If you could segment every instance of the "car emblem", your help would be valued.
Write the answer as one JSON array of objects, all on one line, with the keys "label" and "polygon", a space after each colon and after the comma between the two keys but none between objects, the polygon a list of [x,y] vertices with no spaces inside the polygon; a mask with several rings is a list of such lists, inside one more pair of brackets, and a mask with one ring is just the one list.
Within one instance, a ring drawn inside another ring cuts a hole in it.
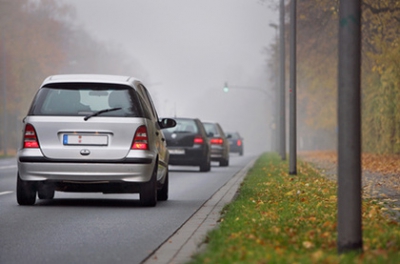
[{"label": "car emblem", "polygon": [[177,137],[177,134],[174,133],[170,136],[174,139]]},{"label": "car emblem", "polygon": [[80,152],[80,154],[86,156],[90,154],[90,150],[86,149],[82,149]]}]

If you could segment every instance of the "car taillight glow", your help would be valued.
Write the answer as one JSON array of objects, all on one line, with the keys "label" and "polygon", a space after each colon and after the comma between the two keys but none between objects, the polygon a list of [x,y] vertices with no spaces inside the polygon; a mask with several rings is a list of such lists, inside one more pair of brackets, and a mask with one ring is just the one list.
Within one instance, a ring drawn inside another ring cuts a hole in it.
[{"label": "car taillight glow", "polygon": [[242,141],[240,140],[241,139],[237,140],[237,146],[241,146],[242,145]]},{"label": "car taillight glow", "polygon": [[147,129],[145,125],[141,126],[136,130],[131,149],[142,150],[149,150],[148,139]]},{"label": "car taillight glow", "polygon": [[204,142],[203,138],[198,136],[197,135],[194,139],[194,144],[203,144]]},{"label": "car taillight glow", "polygon": [[25,127],[24,138],[24,148],[39,148],[39,144],[36,133],[34,128],[31,124],[27,124]]},{"label": "car taillight glow", "polygon": [[215,138],[211,139],[210,143],[211,141],[211,144],[219,145],[222,145],[224,141],[222,138]]}]

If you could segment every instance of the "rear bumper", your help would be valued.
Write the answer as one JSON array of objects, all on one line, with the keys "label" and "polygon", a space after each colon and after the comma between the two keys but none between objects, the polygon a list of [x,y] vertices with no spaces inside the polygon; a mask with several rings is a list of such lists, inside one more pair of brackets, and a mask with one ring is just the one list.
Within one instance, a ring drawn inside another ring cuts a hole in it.
[{"label": "rear bumper", "polygon": [[211,160],[215,161],[219,161],[223,159],[228,159],[229,157],[229,155],[228,150],[223,148],[224,147],[218,146],[212,146],[211,151]]},{"label": "rear bumper", "polygon": [[185,149],[185,154],[170,154],[169,159],[169,164],[172,165],[183,165],[194,166],[198,166],[204,163],[208,158],[206,149]]},{"label": "rear bumper", "polygon": [[51,181],[58,182],[69,181],[86,183],[95,182],[121,181],[124,182],[146,182],[150,180],[155,166],[156,157],[150,153],[141,157],[129,157],[119,160],[101,160],[81,159],[77,160],[69,159],[50,159],[40,155],[32,156],[27,156],[19,155],[17,160],[18,164],[18,171],[21,179],[28,181]]},{"label": "rear bumper", "polygon": [[238,153],[243,152],[243,147],[241,146],[234,145],[230,145],[230,152],[234,153]]}]

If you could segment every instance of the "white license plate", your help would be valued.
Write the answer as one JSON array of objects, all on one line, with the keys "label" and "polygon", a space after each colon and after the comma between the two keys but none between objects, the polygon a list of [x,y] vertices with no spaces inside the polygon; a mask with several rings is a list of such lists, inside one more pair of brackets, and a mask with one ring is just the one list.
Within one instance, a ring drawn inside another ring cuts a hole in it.
[{"label": "white license plate", "polygon": [[169,152],[170,154],[177,155],[183,155],[185,154],[185,150],[183,149],[170,149]]},{"label": "white license plate", "polygon": [[63,137],[63,144],[66,145],[90,145],[103,146],[107,146],[108,144],[108,139],[107,135],[90,135],[70,134],[64,134]]}]

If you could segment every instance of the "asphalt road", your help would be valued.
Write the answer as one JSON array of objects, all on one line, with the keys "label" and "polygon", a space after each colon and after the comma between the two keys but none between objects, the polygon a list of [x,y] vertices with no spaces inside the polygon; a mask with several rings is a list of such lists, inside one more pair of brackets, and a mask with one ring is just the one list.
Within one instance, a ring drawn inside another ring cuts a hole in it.
[{"label": "asphalt road", "polygon": [[137,194],[113,195],[57,192],[53,200],[38,200],[34,206],[19,206],[16,201],[15,194],[15,185],[17,169],[15,159],[0,160],[0,264],[37,263],[140,263],[150,255],[180,227],[216,192],[230,179],[253,159],[256,155],[237,156],[232,154],[229,167],[220,167],[214,162],[210,172],[201,174],[196,167],[186,167],[170,166],[170,200],[163,202],[159,202],[155,208],[145,208],[140,206]]}]

